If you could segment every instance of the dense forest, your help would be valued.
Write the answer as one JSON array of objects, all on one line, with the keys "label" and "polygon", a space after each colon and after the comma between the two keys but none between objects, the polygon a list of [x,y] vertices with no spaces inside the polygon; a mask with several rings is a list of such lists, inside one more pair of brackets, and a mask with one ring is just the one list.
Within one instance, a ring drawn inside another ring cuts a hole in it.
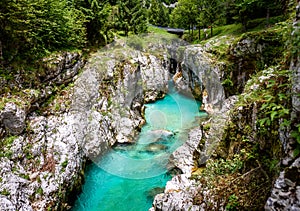
[{"label": "dense forest", "polygon": [[26,58],[27,61],[33,61],[41,57],[50,52],[63,49],[83,48],[89,46],[101,46],[113,41],[115,36],[127,36],[131,33],[137,34],[147,32],[147,27],[149,23],[157,26],[166,26],[177,27],[187,29],[195,29],[210,28],[212,36],[214,26],[224,25],[234,23],[242,23],[245,31],[249,25],[249,20],[257,18],[266,18],[266,25],[269,25],[269,18],[273,16],[281,16],[285,14],[288,7],[288,1],[282,0],[187,0],[172,1],[150,0],[103,1],[97,0],[25,0],[21,1],[13,0],[2,0],[0,3],[0,26],[1,30],[0,39],[0,58],[1,64],[5,66],[13,62]]}]

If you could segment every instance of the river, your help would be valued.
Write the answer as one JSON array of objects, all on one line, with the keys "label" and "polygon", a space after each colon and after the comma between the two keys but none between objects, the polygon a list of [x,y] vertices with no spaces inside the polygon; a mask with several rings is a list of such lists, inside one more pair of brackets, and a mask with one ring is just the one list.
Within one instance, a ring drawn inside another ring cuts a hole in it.
[{"label": "river", "polygon": [[167,171],[167,167],[169,156],[173,152],[187,140],[189,130],[199,124],[197,120],[200,116],[205,116],[205,112],[199,112],[200,102],[194,100],[177,92],[170,82],[169,87],[169,91],[164,98],[153,103],[146,104],[145,114],[146,122],[139,135],[135,144],[125,145],[118,145],[101,158],[99,162],[90,164],[85,171],[85,182],[83,186],[82,191],[71,211],[132,211],[146,211],[151,207],[154,195],[161,191],[171,177]]}]

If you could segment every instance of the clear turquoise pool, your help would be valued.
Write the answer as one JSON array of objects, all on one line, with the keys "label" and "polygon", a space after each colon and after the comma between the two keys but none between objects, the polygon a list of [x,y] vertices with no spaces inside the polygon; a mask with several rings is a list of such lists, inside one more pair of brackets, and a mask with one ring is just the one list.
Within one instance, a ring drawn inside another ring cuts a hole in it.
[{"label": "clear turquoise pool", "polygon": [[155,193],[165,186],[166,182],[171,179],[167,172],[166,166],[170,155],[173,152],[187,140],[189,128],[190,129],[198,124],[196,118],[205,114],[199,112],[200,103],[177,92],[171,86],[170,90],[164,99],[146,105],[145,116],[147,124],[143,126],[142,130],[135,145],[121,145],[117,146],[109,152],[97,163],[93,163],[87,167],[85,175],[85,183],[82,190],[72,210],[78,211],[147,211],[151,206]]}]

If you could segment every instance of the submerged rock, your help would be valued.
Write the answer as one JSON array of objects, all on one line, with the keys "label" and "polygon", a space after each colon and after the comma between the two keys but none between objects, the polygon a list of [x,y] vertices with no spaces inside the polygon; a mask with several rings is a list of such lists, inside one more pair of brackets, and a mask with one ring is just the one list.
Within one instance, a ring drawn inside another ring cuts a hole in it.
[{"label": "submerged rock", "polygon": [[174,133],[170,131],[166,130],[151,130],[153,131],[148,131],[146,136],[149,136],[151,141],[152,142],[156,142],[165,141],[172,137],[173,135],[174,137]]},{"label": "submerged rock", "polygon": [[164,151],[169,148],[165,145],[156,143],[152,143],[148,145],[144,148],[145,150],[146,151],[152,153],[156,153],[162,151]]},{"label": "submerged rock", "polygon": [[165,188],[163,187],[156,187],[152,189],[147,192],[147,196],[148,198],[152,198],[153,199],[156,195],[164,192]]}]

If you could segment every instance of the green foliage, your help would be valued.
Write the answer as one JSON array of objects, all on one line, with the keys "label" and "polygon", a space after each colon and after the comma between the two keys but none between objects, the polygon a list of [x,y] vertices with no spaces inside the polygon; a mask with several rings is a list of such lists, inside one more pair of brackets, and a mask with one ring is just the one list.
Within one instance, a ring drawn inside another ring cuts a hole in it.
[{"label": "green foliage", "polygon": [[127,36],[130,31],[136,34],[147,32],[146,11],[141,1],[137,0],[131,1],[120,1],[116,2],[112,1],[86,0],[34,0],[14,1],[4,0],[0,2],[0,27],[1,31],[0,38],[0,64],[7,65],[11,65],[14,61],[19,62],[26,58],[27,63],[36,61],[36,59],[43,57],[50,52],[65,49],[84,48],[87,43],[98,46],[106,44],[113,41],[115,35],[115,31],[123,30]]},{"label": "green foliage", "polygon": [[221,1],[219,0],[202,0],[201,9],[203,11],[203,15],[201,19],[203,19],[206,24],[210,27],[211,31],[210,37],[211,36],[212,38],[213,34],[213,27],[214,23],[218,20],[221,10]]},{"label": "green foliage", "polygon": [[67,159],[60,165],[64,168],[66,168],[68,164],[68,159]]},{"label": "green foliage", "polygon": [[[170,4],[176,1],[146,0],[148,1],[132,0],[121,1],[111,0],[107,1],[91,0],[28,0],[18,1],[2,0],[0,3],[0,64],[10,64],[14,61],[22,61],[25,57],[27,61],[33,61],[54,50],[77,48],[81,48],[85,46],[87,42],[92,45],[104,45],[113,41],[116,32],[123,32],[127,37],[130,32],[135,34],[147,32],[147,16],[150,23],[157,25],[167,26],[169,22],[169,14],[171,10],[165,7],[162,3]],[[202,28],[210,26],[212,35],[212,26],[233,23],[235,20],[247,27],[249,20],[262,16],[265,12],[264,8],[268,8],[269,17],[284,13],[287,7],[287,2],[279,0],[274,1],[250,0],[239,0],[235,1],[227,0],[179,0],[177,5],[171,14],[172,25],[176,27],[192,29],[192,35],[195,25]],[[146,6],[148,9],[148,14],[146,11]]]},{"label": "green foliage", "polygon": [[[245,32],[256,27],[264,28],[287,19],[286,13],[287,11],[287,2],[280,0],[273,1],[251,0],[238,0],[234,1],[230,0],[194,0],[190,1],[184,0],[179,0],[176,8],[172,11],[171,15],[170,22],[173,27],[178,27],[193,30],[196,25],[199,33],[202,28],[210,29],[210,36],[214,35],[213,29],[217,26],[223,26],[226,24],[240,24]],[[189,38],[192,39],[191,34],[189,30]],[[197,37],[200,41],[200,32]],[[256,19],[260,19],[257,23]],[[219,32],[215,33],[219,35]]]},{"label": "green foliage", "polygon": [[196,21],[198,13],[198,6],[196,0],[191,0],[193,1],[187,0],[179,0],[178,3],[177,7],[172,11],[171,16],[171,25],[174,27],[185,28],[187,29],[191,27],[189,26],[196,24]]},{"label": "green foliage", "polygon": [[296,147],[295,151],[294,152],[294,156],[296,157],[300,155],[300,124],[297,124],[295,129],[291,132],[291,137],[295,139],[297,144]]},{"label": "green foliage", "polygon": [[211,125],[212,124],[208,123],[204,125],[203,126],[203,130],[207,132],[208,131],[210,130],[211,126]]},{"label": "green foliage", "polygon": [[228,87],[232,87],[234,85],[231,79],[230,78],[226,78],[228,79],[225,79],[222,83],[223,86]]},{"label": "green foliage", "polygon": [[31,177],[27,174],[20,174],[19,176],[27,180],[31,179],[29,178]]},{"label": "green foliage", "polygon": [[123,30],[125,34],[125,36],[129,36],[129,32],[133,32],[134,34],[143,33],[147,31],[147,24],[146,20],[147,20],[145,7],[143,7],[141,1],[137,0],[127,0],[125,1],[118,1],[117,8],[116,17],[116,23],[115,25],[117,30]]},{"label": "green foliage", "polygon": [[252,19],[260,18],[262,17],[266,17],[266,26],[270,25],[269,24],[269,20],[270,16],[274,16],[283,14],[285,11],[287,5],[287,1],[275,0],[237,0],[235,6],[235,8],[237,12],[236,17],[239,22],[243,24],[245,31],[248,27],[248,22]]},{"label": "green foliage", "polygon": [[10,193],[7,189],[3,189],[0,193],[1,195],[8,196],[10,195]]},{"label": "green foliage", "polygon": [[237,210],[238,206],[239,206],[238,197],[234,194],[233,194],[229,196],[227,205],[226,206],[226,210],[231,211]]},{"label": "green foliage", "polygon": [[206,166],[205,172],[202,173],[205,175],[215,176],[219,175],[232,174],[242,169],[244,165],[244,161],[241,159],[243,158],[238,155],[237,154],[234,158],[225,160],[224,159],[220,159],[212,161],[208,161],[208,162]]},{"label": "green foliage", "polygon": [[87,39],[90,44],[95,45],[104,45],[112,41],[113,37],[112,29],[114,24],[113,12],[113,8],[110,4],[105,1],[92,0],[86,1],[82,0],[78,0],[74,2],[76,8],[83,13],[86,19],[85,24],[87,32]]},{"label": "green foliage", "polygon": [[262,81],[263,85],[260,89],[256,90],[256,92],[260,92],[259,97],[262,104],[261,105],[259,115],[258,124],[261,129],[266,126],[269,127],[275,123],[276,124],[279,119],[288,119],[290,112],[289,105],[290,95],[288,92],[291,84],[289,80],[290,76],[289,77],[290,72],[286,70],[281,71],[276,71],[276,75],[269,77],[268,81]]},{"label": "green foliage", "polygon": [[214,28],[214,32],[213,32],[214,34],[212,35],[216,36],[233,35],[240,35],[242,31],[242,25],[240,24],[229,24],[231,25],[218,26]]},{"label": "green foliage", "polygon": [[0,140],[0,157],[5,157],[9,158],[13,155],[12,154],[11,148],[14,141],[17,137],[18,136],[9,136],[4,139]]},{"label": "green foliage", "polygon": [[155,27],[150,25],[149,27],[148,25],[148,31],[151,33],[160,34],[162,35],[171,37],[173,35],[169,33],[165,30],[157,27]]},{"label": "green foliage", "polygon": [[2,43],[2,50],[4,61],[10,61],[19,57],[28,59],[32,58],[32,59],[40,57],[44,54],[55,49],[58,49],[74,47],[82,47],[85,43],[85,29],[83,24],[85,20],[81,12],[72,7],[68,7],[68,0],[43,0],[5,1],[1,1],[1,6],[0,27],[3,32],[0,36],[0,40]]},{"label": "green foliage", "polygon": [[150,6],[148,10],[148,19],[149,23],[158,26],[168,26],[169,22],[169,14],[168,10],[160,1],[156,0],[151,0]]},{"label": "green foliage", "polygon": [[36,192],[36,194],[41,195],[43,195],[43,189],[40,187],[39,187]]}]

